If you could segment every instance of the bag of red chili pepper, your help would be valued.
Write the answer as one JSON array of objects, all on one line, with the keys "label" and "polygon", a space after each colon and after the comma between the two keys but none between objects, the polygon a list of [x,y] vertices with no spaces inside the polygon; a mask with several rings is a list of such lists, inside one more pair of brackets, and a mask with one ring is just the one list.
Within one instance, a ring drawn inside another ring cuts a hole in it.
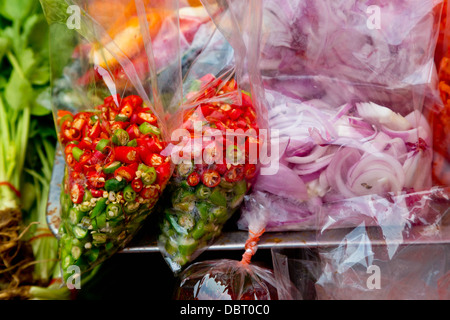
[{"label": "bag of red chili pepper", "polygon": [[171,269],[176,273],[208,247],[221,232],[223,226],[243,202],[244,197],[249,191],[258,172],[258,150],[261,143],[260,129],[263,122],[264,114],[258,100],[258,78],[255,72],[257,59],[249,58],[256,53],[251,51],[255,46],[252,42],[256,37],[245,43],[243,35],[239,30],[250,30],[258,24],[249,17],[249,25],[238,28],[238,22],[243,21],[242,14],[252,18],[251,13],[260,9],[257,1],[239,1],[239,6],[247,6],[238,15],[228,7],[214,6],[214,1],[207,1],[205,6],[217,23],[218,29],[197,61],[192,66],[184,80],[185,98],[183,105],[173,116],[170,125],[172,142],[164,152],[170,154],[175,167],[167,192],[167,199],[161,224],[161,233],[159,237],[159,246]]},{"label": "bag of red chili pepper", "polygon": [[[92,1],[63,1],[62,8],[52,6],[52,2],[42,1],[50,25],[51,39],[58,39],[51,42],[53,81],[53,104],[56,126],[65,161],[65,172],[61,192],[61,221],[59,229],[60,255],[63,278],[67,281],[99,264],[125,246],[133,237],[153,210],[170,177],[172,168],[170,157],[160,154],[165,146],[167,128],[164,119],[164,108],[177,103],[177,79],[181,79],[181,71],[169,64],[164,68],[173,70],[172,79],[165,81],[155,63],[163,54],[166,61],[179,60],[177,45],[179,32],[176,2],[171,0],[163,1],[134,0],[106,2]],[[166,51],[151,50],[166,42]]]}]

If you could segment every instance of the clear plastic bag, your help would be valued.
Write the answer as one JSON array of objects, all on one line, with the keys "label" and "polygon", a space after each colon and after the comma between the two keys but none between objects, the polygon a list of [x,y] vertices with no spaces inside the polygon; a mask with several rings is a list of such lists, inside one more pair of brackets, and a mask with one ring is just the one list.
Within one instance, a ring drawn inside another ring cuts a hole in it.
[{"label": "clear plastic bag", "polygon": [[[258,159],[257,148],[260,143],[259,132],[264,116],[262,107],[258,102],[258,92],[254,84],[258,79],[254,72],[256,64],[251,59],[252,54],[250,44],[245,42],[244,32],[253,25],[238,27],[245,19],[232,13],[230,7],[224,8],[213,0],[204,5],[215,20],[217,28],[210,38],[208,43],[186,74],[183,81],[184,102],[170,117],[171,144],[164,152],[170,155],[176,166],[167,191],[159,239],[159,246],[164,257],[173,271],[177,273],[212,243],[221,232],[224,225],[243,202],[244,197],[249,191],[258,172]],[[258,4],[254,1],[248,1],[249,6],[240,14],[250,17],[251,10],[257,10]]]},{"label": "clear plastic bag", "polygon": [[[364,203],[375,198],[408,197],[432,189],[433,132],[427,116],[439,107],[434,56],[442,3],[430,1],[344,1],[338,2],[297,0],[280,2],[265,0],[264,6],[260,69],[264,85],[269,127],[279,132],[279,171],[273,175],[260,175],[255,184],[253,198],[268,205],[274,213],[267,225],[267,231],[321,229],[324,225],[320,216],[327,204],[349,201],[350,206],[355,201]],[[416,212],[415,220],[432,225],[437,220],[427,220],[426,212]],[[349,210],[341,216],[343,224],[351,224],[353,212]],[[339,215],[339,211],[329,211],[330,216]],[[240,229],[246,229],[245,223],[239,223]],[[377,25],[377,17],[381,18],[381,25]]]},{"label": "clear plastic bag", "polygon": [[[52,102],[56,126],[65,161],[65,173],[61,195],[61,224],[59,230],[60,256],[63,277],[65,281],[72,275],[79,276],[105,260],[129,243],[153,210],[170,177],[172,168],[170,157],[160,154],[166,144],[167,134],[165,110],[178,103],[181,97],[177,84],[181,79],[181,69],[173,67],[173,61],[179,61],[179,28],[176,1],[117,0],[108,2],[94,0],[90,1],[41,1],[50,26],[52,73]],[[161,76],[166,69],[172,70],[172,80]]]},{"label": "clear plastic bag", "polygon": [[270,215],[270,211],[259,208],[262,210],[255,210],[252,215],[247,215],[249,230],[248,238],[245,244],[245,250],[241,261],[225,259],[219,260],[210,260],[197,262],[187,267],[179,276],[179,283],[175,290],[175,299],[180,300],[285,300],[300,299],[301,295],[291,282],[289,276],[280,272],[275,273],[267,267],[261,267],[251,262],[257,250],[258,243],[262,235],[265,231],[265,226]]}]

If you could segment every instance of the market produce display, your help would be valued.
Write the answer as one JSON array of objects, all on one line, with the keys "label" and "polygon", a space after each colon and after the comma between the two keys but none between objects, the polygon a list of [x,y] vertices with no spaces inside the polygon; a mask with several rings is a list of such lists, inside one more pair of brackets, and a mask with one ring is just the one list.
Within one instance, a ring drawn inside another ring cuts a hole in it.
[{"label": "market produce display", "polygon": [[59,112],[58,120],[60,140],[63,145],[67,167],[61,199],[62,205],[60,236],[60,250],[62,270],[65,278],[73,272],[66,271],[72,266],[79,266],[82,272],[89,270],[124,246],[138,230],[158,200],[168,181],[171,169],[170,158],[160,154],[164,147],[156,117],[143,103],[142,98],[132,95],[122,99],[118,96],[110,96],[105,99],[103,104],[90,111],[73,114],[69,112]]},{"label": "market produce display", "polygon": [[[257,171],[257,158],[251,159],[251,152],[258,143],[257,116],[248,93],[242,93],[242,104],[219,102],[206,102],[219,94],[224,95],[236,92],[237,85],[234,79],[224,82],[210,75],[198,80],[199,90],[191,94],[202,93],[196,100],[200,104],[183,112],[183,123],[181,128],[187,130],[190,136],[175,147],[173,153],[183,153],[182,162],[176,165],[168,190],[170,201],[164,210],[165,214],[161,227],[159,242],[166,259],[173,270],[178,271],[201,252],[214,237],[220,234],[223,225],[239,207],[250,188]],[[240,129],[240,133],[227,135],[227,130]],[[201,127],[198,131],[198,123]]]},{"label": "market produce display", "polygon": [[70,293],[66,287],[60,288],[60,283],[57,261],[57,239],[49,230],[46,220],[46,209],[56,145],[56,135],[50,107],[50,79],[48,43],[48,26],[38,2],[32,0],[18,2],[0,1],[0,156],[0,300],[17,299],[69,299]]},{"label": "market produce display", "polygon": [[[389,199],[396,196],[428,190],[433,186],[431,176],[433,156],[433,129],[426,118],[439,94],[433,84],[433,66],[436,38],[428,35],[438,33],[432,17],[439,17],[441,5],[412,0],[406,5],[398,1],[377,4],[386,24],[378,29],[367,27],[367,13],[352,0],[344,1],[338,5],[332,1],[314,2],[291,0],[283,4],[268,0],[264,2],[262,57],[260,66],[265,88],[270,127],[280,131],[280,168],[276,175],[259,177],[253,189],[260,191],[250,195],[274,212],[267,228],[274,231],[312,229],[321,229],[329,221],[337,222],[329,225],[338,226],[337,217],[345,224],[360,221],[358,210],[326,210],[328,203],[345,201],[357,201],[358,197],[374,196]],[[433,224],[437,221],[423,219],[426,215],[411,213],[398,218],[398,222]],[[378,225],[384,216],[380,213],[373,217],[372,225]],[[394,21],[409,16],[414,11],[414,19],[405,20],[401,26]],[[297,41],[295,34],[303,34],[305,41]],[[240,228],[246,228],[245,224],[240,223]],[[280,37],[283,31],[287,37]]]},{"label": "market produce display", "polygon": [[[271,99],[277,103],[286,102],[272,108],[269,113],[271,127],[280,130],[281,142],[280,169],[276,175],[259,177],[254,189],[265,192],[254,195],[260,198],[272,208],[273,213],[267,228],[273,230],[285,228],[314,228],[320,224],[318,215],[323,204],[335,201],[373,194],[379,195],[426,190],[431,187],[432,135],[431,129],[425,117],[418,111],[413,112],[404,117],[383,106],[371,102],[349,103],[338,109],[314,106],[314,101],[299,104],[274,93]],[[286,188],[284,183],[296,187]],[[349,220],[354,213],[348,212]]]},{"label": "market produce display", "polygon": [[[60,300],[117,297],[153,297],[179,300],[450,299],[448,260],[450,237],[450,29],[448,0],[66,0],[0,0],[0,300]],[[205,252],[223,234],[217,246],[242,245],[242,255],[235,259],[232,251]],[[143,255],[116,254],[122,251],[137,252],[160,250],[137,267],[132,264]],[[135,274],[118,279],[114,269],[127,267]],[[197,314],[201,310],[189,304],[175,313]],[[123,281],[130,291],[108,284]],[[106,284],[97,298],[94,286]],[[261,242],[271,251],[257,252]],[[234,241],[245,234],[241,244]]]}]

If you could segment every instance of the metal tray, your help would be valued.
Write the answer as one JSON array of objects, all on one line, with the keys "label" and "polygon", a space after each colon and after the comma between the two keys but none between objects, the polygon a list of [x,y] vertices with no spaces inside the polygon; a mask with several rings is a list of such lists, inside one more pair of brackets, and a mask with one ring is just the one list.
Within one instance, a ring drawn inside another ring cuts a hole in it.
[{"label": "metal tray", "polygon": [[[355,228],[350,229],[335,229],[322,233],[314,230],[302,231],[278,232],[270,232],[263,234],[258,245],[258,249],[285,248],[299,248],[330,247],[340,245],[347,234]],[[47,208],[47,221],[52,232],[57,236],[60,222],[60,197],[62,180],[64,175],[64,160],[61,149],[58,144],[54,164]],[[440,209],[443,213],[441,222],[439,226],[431,227],[420,227],[424,230],[416,230],[417,234],[426,235],[418,238],[391,240],[388,245],[417,244],[450,244],[450,201],[446,201]],[[207,250],[242,250],[244,249],[248,234],[246,231],[230,230],[224,232]],[[120,252],[127,253],[136,253],[159,252],[157,244],[156,235],[148,233],[141,236],[134,240],[124,249]],[[387,245],[386,239],[378,232],[374,231],[370,241],[372,245]]]}]

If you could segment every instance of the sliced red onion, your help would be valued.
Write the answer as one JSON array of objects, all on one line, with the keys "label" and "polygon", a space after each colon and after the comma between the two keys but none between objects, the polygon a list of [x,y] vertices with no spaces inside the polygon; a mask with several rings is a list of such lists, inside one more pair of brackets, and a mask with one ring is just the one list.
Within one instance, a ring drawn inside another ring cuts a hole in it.
[{"label": "sliced red onion", "polygon": [[319,146],[316,146],[308,156],[302,157],[298,156],[294,157],[286,157],[285,159],[289,162],[295,164],[303,164],[312,162],[321,157],[327,152],[328,148],[328,146],[323,147]]},{"label": "sliced red onion", "polygon": [[356,149],[352,148],[344,147],[337,152],[328,166],[326,172],[328,182],[333,189],[338,192],[342,195],[346,197],[353,197],[354,194],[347,185],[345,176],[352,166],[360,160],[361,156],[360,152]]},{"label": "sliced red onion", "polygon": [[299,200],[307,200],[307,190],[305,185],[301,178],[293,172],[293,170],[284,165],[280,163],[278,172],[274,175],[260,175],[257,180],[254,186],[255,190],[265,191],[273,194],[289,198]]},{"label": "sliced red onion", "polygon": [[383,125],[388,128],[394,130],[399,131],[403,131],[411,129],[411,123],[406,119],[397,113],[394,112],[388,108],[378,105],[372,102],[367,103],[357,103],[356,106],[359,116],[371,123],[377,126]]}]

